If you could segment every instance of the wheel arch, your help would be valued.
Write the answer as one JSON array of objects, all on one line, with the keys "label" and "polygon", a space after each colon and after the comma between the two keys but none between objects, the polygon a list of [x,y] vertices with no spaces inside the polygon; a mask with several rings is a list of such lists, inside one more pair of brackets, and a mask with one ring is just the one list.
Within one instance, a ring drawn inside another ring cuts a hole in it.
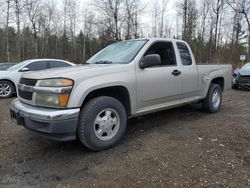
[{"label": "wheel arch", "polygon": [[11,80],[9,79],[0,79],[0,81],[5,81],[9,82],[13,85],[14,89],[14,93],[18,92],[17,91],[15,83]]},{"label": "wheel arch", "polygon": [[116,99],[121,102],[125,109],[127,113],[127,117],[131,115],[131,100],[130,96],[129,91],[125,86],[119,85],[115,85],[117,86],[110,86],[98,88],[92,90],[88,92],[81,105],[81,107],[82,107],[92,99],[98,97],[103,96],[107,96],[112,97]]},{"label": "wheel arch", "polygon": [[220,76],[222,77],[217,77],[212,79],[210,83],[211,86],[212,83],[217,84],[220,86],[222,91],[224,91],[225,80],[224,77]]}]

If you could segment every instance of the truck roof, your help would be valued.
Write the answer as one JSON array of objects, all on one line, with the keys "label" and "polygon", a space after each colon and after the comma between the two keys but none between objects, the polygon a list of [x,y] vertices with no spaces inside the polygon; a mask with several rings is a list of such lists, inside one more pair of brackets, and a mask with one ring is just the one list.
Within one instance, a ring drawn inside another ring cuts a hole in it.
[{"label": "truck roof", "polygon": [[185,42],[186,44],[186,42],[180,39],[166,38],[157,37],[154,37],[150,38],[140,38],[127,40],[124,41],[128,41],[143,40],[148,40],[153,42],[154,41],[165,41],[180,42]]}]

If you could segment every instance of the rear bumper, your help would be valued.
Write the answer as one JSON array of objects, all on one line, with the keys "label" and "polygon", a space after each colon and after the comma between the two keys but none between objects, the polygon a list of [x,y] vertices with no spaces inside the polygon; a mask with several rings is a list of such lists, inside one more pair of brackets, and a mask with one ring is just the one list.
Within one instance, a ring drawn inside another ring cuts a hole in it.
[{"label": "rear bumper", "polygon": [[18,125],[21,125],[28,129],[48,138],[59,141],[68,141],[76,139],[76,131],[80,109],[79,108],[73,109],[52,109],[46,108],[36,107],[22,103],[16,98],[11,105],[10,114],[12,119],[15,120]]}]

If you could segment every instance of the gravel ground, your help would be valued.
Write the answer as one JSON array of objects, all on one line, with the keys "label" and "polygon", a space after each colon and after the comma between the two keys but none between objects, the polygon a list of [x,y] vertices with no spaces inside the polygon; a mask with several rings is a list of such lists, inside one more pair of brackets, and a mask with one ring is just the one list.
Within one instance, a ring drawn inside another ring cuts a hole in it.
[{"label": "gravel ground", "polygon": [[192,105],[148,115],[130,120],[125,137],[117,147],[101,152],[93,152],[87,149],[77,142],[69,142],[63,143],[47,140],[11,122],[9,116],[9,105],[13,99],[0,100],[0,187],[116,187],[245,187],[250,187],[250,93],[242,91],[227,91],[224,96],[224,101],[221,111],[215,114],[202,113],[200,105]]}]

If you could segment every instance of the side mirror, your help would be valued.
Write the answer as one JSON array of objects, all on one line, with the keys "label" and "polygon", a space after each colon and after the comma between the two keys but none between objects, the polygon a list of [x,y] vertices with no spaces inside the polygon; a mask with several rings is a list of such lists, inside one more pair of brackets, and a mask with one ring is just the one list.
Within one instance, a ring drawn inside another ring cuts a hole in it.
[{"label": "side mirror", "polygon": [[25,72],[29,71],[29,68],[25,67],[19,70],[21,71],[18,72]]},{"label": "side mirror", "polygon": [[157,65],[161,65],[161,59],[160,55],[156,54],[150,54],[152,55],[147,55],[140,61],[139,66],[142,69],[149,68],[147,67],[152,67]]}]

